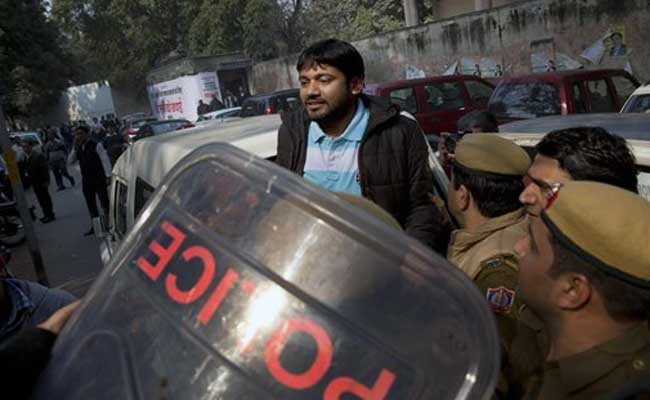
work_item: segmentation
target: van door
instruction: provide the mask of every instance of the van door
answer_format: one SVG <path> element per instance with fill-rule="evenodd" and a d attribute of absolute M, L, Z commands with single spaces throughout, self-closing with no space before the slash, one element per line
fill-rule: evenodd
<path fill-rule="evenodd" d="M 602 113 L 617 112 L 616 105 L 611 91 L 609 87 L 609 81 L 605 78 L 599 78 L 595 79 L 589 79 L 584 81 L 588 95 L 591 113 Z"/>
<path fill-rule="evenodd" d="M 421 119 L 427 122 L 421 124 L 426 134 L 434 134 L 438 135 L 442 132 L 457 132 L 457 122 L 467 111 L 467 103 L 464 90 L 461 82 L 452 82 L 426 83 L 423 87 L 425 99 L 424 105 L 425 109 L 421 115 Z"/>

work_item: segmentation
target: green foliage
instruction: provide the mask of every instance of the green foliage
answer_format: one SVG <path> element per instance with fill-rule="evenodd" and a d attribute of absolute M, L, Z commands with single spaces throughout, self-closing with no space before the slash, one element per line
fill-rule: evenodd
<path fill-rule="evenodd" d="M 0 94 L 5 113 L 11 117 L 38 113 L 48 105 L 57 101 L 61 92 L 67 85 L 72 70 L 67 63 L 67 57 L 60 45 L 61 38 L 57 27 L 47 18 L 42 3 L 36 0 L 25 0 L 21 1 L 0 1 Z"/>

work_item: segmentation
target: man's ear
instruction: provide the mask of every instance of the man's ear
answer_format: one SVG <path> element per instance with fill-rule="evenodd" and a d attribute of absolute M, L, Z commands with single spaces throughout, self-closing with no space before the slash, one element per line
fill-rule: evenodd
<path fill-rule="evenodd" d="M 558 290 L 554 290 L 556 304 L 560 309 L 567 310 L 576 310 L 581 308 L 588 304 L 592 297 L 594 289 L 587 277 L 581 274 L 570 272 L 562 274 L 555 280 L 556 288 Z"/>
<path fill-rule="evenodd" d="M 352 78 L 349 83 L 350 85 L 350 89 L 353 95 L 357 96 L 361 94 L 363 90 L 364 84 L 364 80 L 363 78 L 355 77 L 357 78 Z"/>
<path fill-rule="evenodd" d="M 469 208 L 472 200 L 471 193 L 468 188 L 464 185 L 460 185 L 458 190 L 457 193 L 458 204 L 457 204 L 460 210 L 465 211 Z"/>

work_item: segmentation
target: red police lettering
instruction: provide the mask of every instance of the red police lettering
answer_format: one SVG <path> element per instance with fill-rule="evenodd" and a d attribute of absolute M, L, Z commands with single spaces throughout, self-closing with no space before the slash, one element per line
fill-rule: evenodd
<path fill-rule="evenodd" d="M 199 322 L 205 325 L 208 324 L 228 293 L 232 289 L 238 278 L 237 272 L 229 268 L 224 277 L 223 277 L 206 303 L 199 313 L 198 318 Z"/>
<path fill-rule="evenodd" d="M 280 383 L 292 389 L 305 389 L 314 386 L 323 378 L 330 366 L 333 352 L 332 343 L 326 331 L 317 324 L 306 319 L 296 318 L 288 320 L 280 329 L 275 332 L 267 343 L 265 356 L 267 368 L 272 376 Z M 317 347 L 317 353 L 314 361 L 308 370 L 301 374 L 294 374 L 286 370 L 281 364 L 280 357 L 287 341 L 295 332 L 303 332 L 308 334 L 315 340 Z"/>
<path fill-rule="evenodd" d="M 138 266 L 148 277 L 154 281 L 157 280 L 172 257 L 178 250 L 182 243 L 185 239 L 186 235 L 179 230 L 170 223 L 166 221 L 162 224 L 162 230 L 166 232 L 172 239 L 171 244 L 166 248 L 162 247 L 157 241 L 152 241 L 149 246 L 149 249 L 159 258 L 155 265 L 151 265 L 144 257 L 139 257 L 137 261 Z"/>
<path fill-rule="evenodd" d="M 339 400 L 344 393 L 350 393 L 355 395 L 362 400 L 383 400 L 388 393 L 395 379 L 395 375 L 389 371 L 382 369 L 378 379 L 371 389 L 366 386 L 349 377 L 340 377 L 333 380 L 327 387 L 324 393 L 323 400 Z"/>
<path fill-rule="evenodd" d="M 200 278 L 195 285 L 186 291 L 178 290 L 177 283 L 177 276 L 171 272 L 167 275 L 166 282 L 166 288 L 167 292 L 172 299 L 181 304 L 188 304 L 193 302 L 203 295 L 208 288 L 215 274 L 215 261 L 213 256 L 208 249 L 202 246 L 192 246 L 185 250 L 182 254 L 183 259 L 187 262 L 195 258 L 200 259 L 203 266 L 203 271 Z"/>

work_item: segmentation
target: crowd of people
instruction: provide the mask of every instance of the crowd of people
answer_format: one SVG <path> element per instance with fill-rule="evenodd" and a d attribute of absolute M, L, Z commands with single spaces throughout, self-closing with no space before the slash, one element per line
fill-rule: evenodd
<path fill-rule="evenodd" d="M 278 135 L 277 163 L 319 187 L 348 196 L 362 197 L 383 208 L 403 231 L 445 257 L 475 283 L 494 316 L 500 337 L 501 359 L 500 378 L 493 397 L 500 399 L 597 399 L 626 394 L 650 380 L 650 245 L 650 204 L 637 194 L 637 172 L 634 156 L 623 139 L 597 127 L 571 128 L 548 133 L 535 147 L 534 157 L 515 143 L 488 132 L 499 130 L 492 115 L 477 112 L 460 121 L 460 133 L 443 135 L 438 153 L 450 179 L 447 204 L 434 196 L 428 146 L 416 120 L 385 100 L 362 94 L 365 75 L 363 58 L 351 44 L 331 39 L 314 44 L 302 52 L 297 63 L 303 109 L 284 115 Z M 96 183 L 104 179 L 99 141 L 94 140 L 88 127 L 75 127 L 76 153 L 82 163 L 82 177 Z M 0 358 L 15 356 L 17 349 L 25 349 L 23 336 L 0 348 Z M 30 335 L 48 351 L 52 339 L 42 326 Z M 89 197 L 101 196 L 99 185 L 83 191 Z M 17 293 L 12 282 L 4 282 L 5 289 Z M 24 326 L 43 324 L 42 317 L 39 321 L 21 322 Z"/>
<path fill-rule="evenodd" d="M 113 164 L 126 147 L 126 143 L 122 134 L 123 123 L 111 114 L 100 118 L 93 118 L 90 124 L 85 121 L 74 121 L 69 124 L 63 123 L 58 128 L 47 126 L 38 130 L 43 145 L 37 150 L 37 143 L 32 140 L 15 135 L 12 138 L 12 147 L 15 153 L 23 183 L 27 189 L 31 188 L 41 209 L 42 216 L 39 220 L 45 224 L 56 220 L 52 198 L 50 194 L 50 171 L 54 176 L 58 192 L 66 189 L 64 178 L 68 181 L 70 187 L 74 187 L 76 183 L 74 178 L 68 170 L 68 165 L 78 163 L 81 172 L 83 193 L 91 219 L 99 216 L 97 198 L 103 210 L 103 215 L 107 216 L 109 207 L 108 188 Z M 91 221 L 90 228 L 83 234 L 88 236 L 94 233 Z M 29 209 L 35 219 L 36 214 L 34 205 Z"/>

